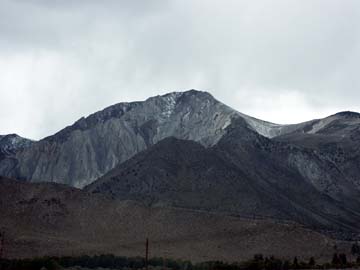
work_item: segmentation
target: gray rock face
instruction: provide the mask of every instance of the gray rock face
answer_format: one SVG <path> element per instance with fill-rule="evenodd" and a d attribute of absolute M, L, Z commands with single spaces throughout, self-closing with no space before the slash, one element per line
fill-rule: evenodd
<path fill-rule="evenodd" d="M 360 179 L 359 175 L 360 169 L 360 114 L 352 112 L 342 112 L 323 119 L 316 120 L 304 127 L 288 134 L 276 138 L 275 140 L 289 143 L 314 152 L 318 157 L 331 163 L 334 170 L 339 171 L 342 175 L 342 182 L 346 181 L 354 185 L 356 189 L 360 190 Z M 333 183 L 335 186 L 337 183 Z"/>
<path fill-rule="evenodd" d="M 9 160 L 4 161 L 0 174 L 11 177 L 27 179 L 31 181 L 48 181 L 64 183 L 78 187 L 82 187 L 90 183 L 111 169 L 117 164 L 126 160 L 162 139 L 171 136 L 183 139 L 194 140 L 206 146 L 214 145 L 223 135 L 227 126 L 231 123 L 231 119 L 239 113 L 214 99 L 210 94 L 193 90 L 181 93 L 172 93 L 162 96 L 153 97 L 143 102 L 125 103 L 116 104 L 99 112 L 77 121 L 74 125 L 67 127 L 56 134 L 35 143 L 30 147 L 18 152 L 11 158 L 16 160 L 16 165 L 6 166 Z"/>
<path fill-rule="evenodd" d="M 5 175 L 10 174 L 14 172 L 18 162 L 15 157 L 16 153 L 27 148 L 31 147 L 34 141 L 24 138 L 23 138 L 16 134 L 9 134 L 7 135 L 0 135 L 0 172 Z"/>
<path fill-rule="evenodd" d="M 18 151 L 20 149 L 22 149 L 30 147 L 34 141 L 18 136 L 20 135 L 14 134 L 10 134 L 6 135 L 0 135 L 0 155 L 11 155 Z"/>

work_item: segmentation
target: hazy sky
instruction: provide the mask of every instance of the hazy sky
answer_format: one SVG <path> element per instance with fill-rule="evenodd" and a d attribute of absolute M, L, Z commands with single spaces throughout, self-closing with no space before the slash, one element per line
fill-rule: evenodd
<path fill-rule="evenodd" d="M 279 123 L 292 123 L 325 116 L 343 110 L 360 111 L 360 0 L 247 0 L 217 0 L 118 0 L 114 1 L 82 0 L 73 1 L 57 0 L 0 0 L 0 134 L 15 133 L 35 139 L 49 135 L 82 117 L 117 102 L 138 100 L 172 91 L 180 91 L 194 88 L 208 91 L 221 101 L 244 113 L 266 120 Z"/>

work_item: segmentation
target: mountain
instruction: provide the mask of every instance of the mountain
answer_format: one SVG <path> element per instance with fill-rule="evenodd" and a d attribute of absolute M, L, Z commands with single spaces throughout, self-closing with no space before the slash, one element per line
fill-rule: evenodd
<path fill-rule="evenodd" d="M 317 188 L 295 168 L 286 165 L 291 155 L 308 155 L 300 150 L 292 150 L 290 155 L 282 145 L 272 144 L 270 140 L 263 139 L 254 132 L 253 136 L 259 136 L 258 144 L 253 144 L 253 140 L 241 137 L 244 132 L 239 129 L 235 129 L 224 136 L 216 146 L 206 148 L 199 143 L 171 138 L 164 139 L 147 150 L 136 155 L 129 160 L 117 166 L 98 180 L 86 187 L 85 190 L 94 193 L 102 193 L 121 200 L 136 200 L 147 205 L 178 207 L 224 213 L 252 218 L 257 217 L 267 217 L 277 220 L 292 220 L 316 228 L 325 230 L 359 232 L 360 215 L 358 211 L 360 204 L 358 198 L 360 193 L 349 188 L 348 192 L 352 191 L 351 196 L 343 198 L 341 192 L 327 191 Z M 324 170 L 329 167 L 319 161 L 319 166 L 324 166 Z M 339 188 L 348 188 L 339 183 Z M 349 197 L 355 198 L 348 202 Z"/>
<path fill-rule="evenodd" d="M 175 92 L 161 96 L 152 97 L 143 102 L 121 103 L 109 107 L 80 120 L 53 135 L 34 143 L 29 147 L 18 152 L 0 163 L 0 175 L 23 179 L 35 182 L 44 180 L 68 184 L 72 186 L 82 187 L 90 183 L 107 172 L 118 164 L 126 160 L 164 138 L 172 136 L 182 139 L 194 140 L 207 147 L 216 144 L 225 133 L 225 128 L 236 118 L 246 119 L 252 128 L 261 134 L 270 137 L 292 131 L 297 125 L 281 126 L 249 117 L 236 111 L 216 100 L 209 93 L 193 90 L 183 92 Z"/>
<path fill-rule="evenodd" d="M 110 253 L 122 256 L 143 256 L 145 239 L 150 238 L 150 256 L 180 259 L 190 259 L 194 262 L 214 260 L 237 261 L 252 258 L 254 254 L 261 253 L 267 256 L 273 255 L 292 260 L 294 256 L 307 261 L 313 255 L 317 261 L 330 260 L 336 244 L 338 252 L 349 253 L 350 243 L 335 240 L 294 223 L 279 222 L 263 219 L 247 219 L 219 214 L 175 208 L 153 207 L 146 207 L 132 201 L 115 201 L 96 194 L 90 194 L 78 189 L 54 183 L 29 183 L 0 177 L 0 229 L 5 232 L 4 256 L 10 258 L 53 256 L 106 254 Z"/>
<path fill-rule="evenodd" d="M 290 220 L 323 230 L 334 230 L 349 237 L 359 234 L 360 185 L 358 175 L 360 167 L 359 114 L 351 112 L 342 112 L 323 119 L 317 119 L 294 125 L 279 125 L 260 120 L 238 112 L 218 101 L 208 93 L 194 90 L 183 92 L 176 92 L 150 98 L 143 102 L 120 103 L 81 119 L 55 134 L 9 154 L 0 161 L 0 175 L 35 182 L 45 181 L 61 183 L 108 195 L 114 198 L 136 200 L 147 205 L 158 205 L 203 210 L 234 215 L 268 217 L 273 219 Z"/>
<path fill-rule="evenodd" d="M 0 174 L 16 178 L 27 179 L 34 182 L 45 180 L 63 183 L 78 187 L 82 187 L 90 183 L 107 172 L 120 162 L 124 161 L 151 145 L 164 138 L 171 136 L 198 141 L 207 146 L 215 144 L 224 133 L 225 127 L 231 122 L 231 118 L 236 112 L 223 104 L 217 101 L 208 93 L 196 91 L 189 91 L 182 93 L 172 93 L 162 96 L 150 98 L 143 102 L 121 103 L 109 107 L 86 118 L 82 118 L 72 125 L 51 136 L 37 142 L 28 148 L 16 153 L 12 158 L 18 162 L 15 168 L 11 167 L 2 168 Z"/>
<path fill-rule="evenodd" d="M 360 187 L 360 180 L 359 176 L 360 168 L 360 114 L 353 112 L 342 112 L 322 119 L 316 120 L 311 123 L 306 125 L 301 129 L 295 131 L 288 134 L 277 137 L 276 140 L 293 144 L 298 146 L 315 152 L 321 157 L 330 161 L 335 166 L 337 170 L 343 173 L 344 177 L 354 184 L 358 190 Z"/>

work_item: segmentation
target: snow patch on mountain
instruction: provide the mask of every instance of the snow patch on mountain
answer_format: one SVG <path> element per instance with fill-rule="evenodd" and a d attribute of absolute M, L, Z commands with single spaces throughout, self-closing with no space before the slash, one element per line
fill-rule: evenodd
<path fill-rule="evenodd" d="M 182 92 L 173 92 L 168 94 L 160 97 L 162 98 L 162 99 L 165 103 L 164 109 L 162 113 L 161 112 L 161 116 L 165 118 L 169 118 L 174 111 L 175 108 L 177 103 L 178 98 L 182 95 Z"/>

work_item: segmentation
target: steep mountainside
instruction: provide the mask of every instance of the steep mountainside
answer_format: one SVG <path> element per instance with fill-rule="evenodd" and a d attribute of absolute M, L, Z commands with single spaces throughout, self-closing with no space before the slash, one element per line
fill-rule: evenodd
<path fill-rule="evenodd" d="M 209 93 L 191 90 L 186 92 L 175 92 L 161 96 L 152 97 L 143 102 L 121 103 L 114 105 L 80 120 L 55 134 L 31 145 L 32 146 L 22 150 L 0 163 L 0 175 L 29 180 L 34 182 L 44 180 L 68 184 L 72 186 L 82 187 L 90 183 L 107 172 L 115 166 L 162 139 L 170 136 L 199 142 L 206 147 L 216 144 L 225 133 L 225 128 L 236 118 L 246 119 L 251 128 L 265 136 L 271 137 L 293 131 L 299 125 L 280 126 L 253 118 L 240 113 L 223 104 L 212 97 Z"/>
<path fill-rule="evenodd" d="M 271 255 L 291 259 L 296 255 L 301 259 L 308 260 L 310 256 L 315 256 L 316 260 L 330 260 L 336 244 L 339 252 L 349 252 L 350 244 L 333 240 L 325 236 L 302 227 L 294 223 L 279 223 L 268 220 L 251 220 L 198 211 L 191 211 L 183 209 L 155 207 L 145 207 L 130 201 L 113 201 L 98 195 L 90 194 L 68 186 L 51 183 L 29 183 L 0 178 L 0 227 L 5 232 L 4 253 L 5 257 L 29 257 L 49 255 L 61 256 L 65 255 L 100 254 L 110 253 L 124 256 L 143 256 L 145 238 L 150 238 L 150 256 L 190 259 L 195 262 L 213 260 L 237 261 L 251 258 L 254 254 L 261 253 L 267 256 Z"/>
<path fill-rule="evenodd" d="M 276 140 L 296 145 L 300 147 L 314 151 L 321 157 L 330 161 L 338 171 L 342 172 L 344 178 L 351 182 L 360 190 L 360 114 L 352 112 L 342 112 L 323 119 L 317 120 L 314 123 L 294 132 L 290 133 L 286 135 L 277 137 Z"/>
<path fill-rule="evenodd" d="M 81 119 L 74 124 L 53 135 L 33 144 L 31 147 L 19 152 L 12 158 L 17 160 L 17 166 L 0 166 L 2 175 L 27 179 L 33 181 L 40 181 L 44 179 L 54 182 L 65 183 L 74 186 L 81 187 L 91 182 L 111 169 L 117 164 L 126 160 L 135 154 L 162 139 L 170 136 L 197 141 L 206 146 L 210 146 L 216 143 L 224 133 L 225 127 L 230 124 L 232 116 L 238 113 L 214 99 L 210 94 L 193 90 L 182 93 L 174 93 L 150 98 L 144 102 L 122 103 L 107 108 L 102 111 Z"/>
<path fill-rule="evenodd" d="M 173 206 L 227 213 L 250 217 L 258 216 L 292 220 L 311 226 L 333 230 L 342 230 L 359 233 L 360 214 L 358 210 L 360 205 L 359 198 L 360 193 L 349 183 L 341 181 L 341 175 L 335 172 L 331 172 L 331 165 L 328 161 L 319 159 L 310 152 L 271 141 L 259 135 L 248 128 L 244 121 L 228 127 L 228 134 L 223 137 L 217 145 L 210 148 L 206 148 L 197 143 L 170 138 L 166 139 L 118 166 L 84 189 L 91 192 L 107 194 L 114 198 L 138 200 L 153 205 Z M 319 172 L 315 175 L 308 176 L 300 170 L 298 157 L 311 160 L 309 166 L 316 167 Z"/>

